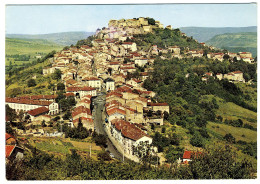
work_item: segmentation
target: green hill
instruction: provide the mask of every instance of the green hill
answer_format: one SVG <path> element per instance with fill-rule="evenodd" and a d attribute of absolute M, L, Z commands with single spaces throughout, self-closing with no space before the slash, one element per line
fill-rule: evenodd
<path fill-rule="evenodd" d="M 37 55 L 43 56 L 53 50 L 57 51 L 62 49 L 64 47 L 63 46 L 46 40 L 38 39 L 26 39 L 10 38 L 6 38 L 5 42 L 6 48 L 5 52 L 6 56 L 5 61 L 6 65 L 10 65 L 10 60 L 13 65 L 20 65 L 24 63 L 25 62 L 29 62 L 36 58 L 34 57 Z"/>
<path fill-rule="evenodd" d="M 204 42 L 212 38 L 217 35 L 228 33 L 232 33 L 247 32 L 257 32 L 257 27 L 255 26 L 251 26 L 249 27 L 181 27 L 180 30 L 185 33 L 186 33 L 187 36 L 191 36 L 200 42 Z"/>
<path fill-rule="evenodd" d="M 207 43 L 205 44 L 212 45 L 219 48 L 226 49 L 232 52 L 247 51 L 252 52 L 253 56 L 256 56 L 257 54 L 257 33 L 251 32 L 243 32 L 239 33 L 228 33 L 214 36 L 213 38 L 205 42 Z"/>
<path fill-rule="evenodd" d="M 84 39 L 94 34 L 94 32 L 62 32 L 60 33 L 42 34 L 37 34 L 33 35 L 27 34 L 7 34 L 6 37 L 11 38 L 30 39 L 43 39 L 48 41 L 53 42 L 60 45 L 67 45 L 76 44 L 78 40 Z"/>

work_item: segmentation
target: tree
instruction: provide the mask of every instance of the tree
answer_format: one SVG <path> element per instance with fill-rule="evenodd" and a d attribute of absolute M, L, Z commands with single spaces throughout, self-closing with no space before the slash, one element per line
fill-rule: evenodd
<path fill-rule="evenodd" d="M 166 158 L 168 163 L 172 163 L 176 162 L 177 159 L 182 158 L 183 152 L 184 152 L 184 148 L 183 147 L 179 147 L 169 146 L 167 150 L 166 149 L 166 154 L 165 158 Z"/>
<path fill-rule="evenodd" d="M 5 107 L 6 113 L 6 117 L 10 120 L 8 121 L 13 122 L 17 117 L 17 115 L 14 109 L 10 108 L 9 105 L 6 105 Z"/>
<path fill-rule="evenodd" d="M 64 92 L 58 92 L 58 96 L 56 97 L 55 102 L 58 103 L 63 99 L 67 98 L 66 97 L 63 93 Z"/>
<path fill-rule="evenodd" d="M 33 79 L 29 79 L 27 83 L 28 88 L 29 87 L 33 87 L 36 86 L 36 81 Z"/>
<path fill-rule="evenodd" d="M 82 159 L 81 159 L 79 154 L 77 154 L 76 150 L 72 149 L 74 150 L 71 150 L 72 153 L 71 154 L 66 156 L 66 161 L 65 159 L 66 166 L 67 176 L 71 176 L 78 175 L 80 173 L 83 166 L 83 164 Z"/>
<path fill-rule="evenodd" d="M 97 154 L 98 159 L 104 161 L 110 161 L 111 159 L 111 158 L 108 152 L 104 151 L 100 152 Z"/>
<path fill-rule="evenodd" d="M 108 70 L 109 75 L 113 74 L 112 73 L 112 68 L 109 67 Z"/>
<path fill-rule="evenodd" d="M 61 117 L 65 120 L 69 120 L 72 116 L 71 117 L 71 112 L 70 111 L 66 111 L 66 113 Z"/>
<path fill-rule="evenodd" d="M 189 164 L 190 165 L 183 170 L 181 166 L 176 174 L 178 179 L 235 179 L 248 179 L 254 177 L 251 175 L 255 172 L 250 162 L 246 160 L 238 161 L 237 155 L 230 145 L 224 146 L 214 145 L 210 147 L 207 147 L 205 151 L 201 154 L 196 155 Z"/>
<path fill-rule="evenodd" d="M 107 147 L 107 137 L 105 135 L 101 134 L 95 134 L 97 133 L 93 134 L 93 138 L 96 144 L 100 146 Z"/>
<path fill-rule="evenodd" d="M 247 83 L 250 79 L 250 75 L 247 73 L 245 73 L 244 72 L 243 77 Z"/>
<path fill-rule="evenodd" d="M 22 110 L 20 110 L 18 114 L 18 118 L 21 123 L 24 117 L 24 111 Z"/>
<path fill-rule="evenodd" d="M 224 54 L 223 58 L 224 60 L 228 60 L 230 58 L 228 54 Z"/>
<path fill-rule="evenodd" d="M 165 127 L 162 127 L 161 133 L 165 133 L 166 129 Z"/>
<path fill-rule="evenodd" d="M 203 145 L 204 145 L 202 136 L 196 131 L 191 139 L 190 138 L 190 143 L 194 146 L 199 147 L 203 147 Z"/>
<path fill-rule="evenodd" d="M 70 106 L 67 100 L 68 99 L 62 99 L 58 102 L 59 106 L 64 113 L 66 111 L 69 110 Z"/>
<path fill-rule="evenodd" d="M 65 85 L 62 83 L 58 83 L 57 86 L 57 90 L 65 90 Z"/>
<path fill-rule="evenodd" d="M 166 111 L 164 111 L 163 115 L 164 113 L 164 119 L 167 120 L 169 119 L 169 113 Z"/>
<path fill-rule="evenodd" d="M 42 128 L 43 127 L 46 127 L 47 125 L 46 126 L 45 121 L 44 119 L 41 123 Z"/>
<path fill-rule="evenodd" d="M 155 20 L 152 18 L 151 18 L 146 19 L 148 20 L 148 24 L 153 25 L 155 25 Z"/>
<path fill-rule="evenodd" d="M 70 97 L 67 97 L 68 104 L 70 105 L 70 108 L 76 105 L 76 102 L 74 97 L 72 96 L 68 96 Z"/>
<path fill-rule="evenodd" d="M 155 155 L 155 148 L 153 147 L 149 144 L 143 143 L 145 142 L 140 142 L 137 146 L 133 146 L 133 154 L 137 156 L 139 159 L 141 163 L 146 164 L 154 164 L 152 165 L 158 164 L 156 163 L 157 159 L 156 160 L 154 159 Z"/>
<path fill-rule="evenodd" d="M 66 46 L 62 49 L 65 50 L 67 50 L 71 47 L 67 46 Z"/>
<path fill-rule="evenodd" d="M 225 138 L 227 142 L 228 141 L 230 143 L 235 143 L 235 139 L 232 135 L 232 134 L 229 133 L 225 135 L 224 138 L 224 140 Z"/>
<path fill-rule="evenodd" d="M 171 145 L 174 145 L 179 146 L 180 142 L 179 135 L 178 137 L 176 133 L 173 133 L 169 135 L 169 141 Z"/>
<path fill-rule="evenodd" d="M 62 70 L 56 69 L 55 70 L 55 71 L 52 75 L 53 79 L 57 80 L 61 79 L 62 72 L 60 71 Z"/>

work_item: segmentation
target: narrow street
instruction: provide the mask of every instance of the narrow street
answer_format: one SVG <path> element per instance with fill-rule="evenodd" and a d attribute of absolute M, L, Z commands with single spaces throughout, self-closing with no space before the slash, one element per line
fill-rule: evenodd
<path fill-rule="evenodd" d="M 103 119 L 102 115 L 105 110 L 105 95 L 101 95 L 103 94 L 99 95 L 93 100 L 94 102 L 94 110 L 93 108 L 94 121 L 95 131 L 100 134 L 106 135 L 104 128 L 105 119 Z M 120 154 L 112 143 L 108 137 L 107 142 L 107 150 L 115 156 L 115 158 L 121 161 L 123 160 L 123 158 L 122 154 Z"/>

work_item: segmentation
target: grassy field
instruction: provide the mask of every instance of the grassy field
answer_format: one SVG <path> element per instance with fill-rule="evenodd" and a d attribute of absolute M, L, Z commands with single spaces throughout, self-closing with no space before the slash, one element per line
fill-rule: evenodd
<path fill-rule="evenodd" d="M 91 138 L 87 138 L 83 140 L 76 141 L 69 138 L 58 138 L 40 137 L 29 137 L 31 138 L 26 138 L 28 139 L 30 144 L 40 150 L 48 152 L 52 154 L 64 156 L 67 154 L 69 154 L 71 149 L 75 149 L 80 154 L 85 157 L 88 157 L 90 152 L 90 145 L 91 147 L 91 158 L 97 160 L 97 155 L 101 150 L 102 152 L 102 148 L 98 146 L 94 143 L 92 143 Z"/>
<path fill-rule="evenodd" d="M 257 132 L 252 130 L 238 127 L 235 127 L 224 124 L 209 122 L 208 121 L 207 128 L 208 129 L 210 134 L 214 137 L 219 138 L 217 137 L 221 138 L 225 136 L 225 135 L 229 133 L 233 135 L 234 138 L 235 136 L 236 141 L 240 140 L 248 142 L 256 142 L 257 140 Z M 243 135 L 245 136 L 242 136 Z"/>
<path fill-rule="evenodd" d="M 241 119 L 244 123 L 247 123 L 253 126 L 253 127 L 257 127 L 257 113 L 244 108 L 235 104 L 231 102 L 226 102 L 228 103 L 222 103 L 219 105 L 219 109 L 217 110 L 216 115 L 219 115 L 223 117 L 224 119 L 233 120 Z"/>
<path fill-rule="evenodd" d="M 36 60 L 35 56 L 42 56 L 42 57 L 53 50 L 57 50 L 55 51 L 61 50 L 64 46 L 56 44 L 57 43 L 46 41 L 47 40 L 35 39 L 26 39 L 10 38 L 6 38 L 5 47 L 5 54 L 10 56 L 5 58 L 5 63 L 7 67 L 10 63 L 11 60 L 12 65 L 20 65 L 24 63 L 25 62 L 31 62 L 32 60 Z M 18 55 L 16 54 L 23 55 L 30 55 L 30 60 L 28 61 L 14 61 L 14 55 Z"/>
<path fill-rule="evenodd" d="M 244 83 L 239 83 L 237 84 L 236 84 L 244 94 L 248 96 L 248 98 L 247 103 L 252 106 L 256 108 L 257 108 L 257 88 L 258 87 L 254 86 Z"/>

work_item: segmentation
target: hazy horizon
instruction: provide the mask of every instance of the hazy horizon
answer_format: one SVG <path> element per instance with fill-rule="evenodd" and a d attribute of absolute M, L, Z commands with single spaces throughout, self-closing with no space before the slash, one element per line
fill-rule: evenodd
<path fill-rule="evenodd" d="M 108 21 L 111 19 L 127 19 L 141 17 L 150 17 L 160 21 L 165 26 L 170 25 L 174 28 L 187 27 L 208 27 L 212 28 L 233 27 L 246 27 L 257 26 L 257 5 L 254 3 L 248 3 L 244 4 L 154 4 L 132 5 L 6 5 L 6 21 L 5 34 L 47 34 L 65 32 L 95 32 L 97 28 L 107 27 Z"/>

